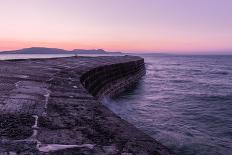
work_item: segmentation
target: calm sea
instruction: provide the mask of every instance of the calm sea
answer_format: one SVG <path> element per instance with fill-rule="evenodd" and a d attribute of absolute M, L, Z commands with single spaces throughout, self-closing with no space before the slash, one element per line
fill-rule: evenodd
<path fill-rule="evenodd" d="M 147 75 L 133 88 L 125 93 L 121 94 L 118 98 L 111 100 L 105 100 L 104 104 L 113 111 L 120 116 L 173 150 L 178 154 L 183 155 L 232 155 L 232 56 L 144 56 L 147 70 Z"/>
<path fill-rule="evenodd" d="M 47 58 L 62 57 L 68 57 L 75 56 L 75 54 L 0 54 L 0 60 L 4 60 L 17 59 L 26 59 L 41 58 Z M 116 56 L 120 56 L 123 54 L 78 54 L 78 56 L 89 56 L 93 57 L 98 56 L 113 56 L 118 55 Z"/>
<path fill-rule="evenodd" d="M 133 88 L 122 94 L 118 97 L 114 99 L 105 99 L 102 103 L 121 117 L 134 125 L 173 150 L 178 154 L 185 155 L 228 155 L 232 154 L 232 56 L 159 56 L 144 56 L 147 70 L 147 75 Z M 0 59 L 42 58 L 72 56 L 70 55 L 0 55 Z"/>
<path fill-rule="evenodd" d="M 0 54 L 0 60 L 4 60 L 15 59 L 23 59 L 38 58 L 47 58 L 60 57 L 64 57 L 75 56 L 71 54 Z"/>

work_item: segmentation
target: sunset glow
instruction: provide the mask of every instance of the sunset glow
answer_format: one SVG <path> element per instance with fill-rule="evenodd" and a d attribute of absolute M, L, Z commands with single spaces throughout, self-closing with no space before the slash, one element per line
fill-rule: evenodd
<path fill-rule="evenodd" d="M 232 51 L 232 0 L 19 0 L 0 0 L 0 51 L 9 50 L 21 48 L 37 46 L 62 48 L 67 50 L 78 48 L 101 48 L 112 51 L 119 51 L 170 52 L 197 52 L 201 51 L 205 52 L 214 51 Z"/>

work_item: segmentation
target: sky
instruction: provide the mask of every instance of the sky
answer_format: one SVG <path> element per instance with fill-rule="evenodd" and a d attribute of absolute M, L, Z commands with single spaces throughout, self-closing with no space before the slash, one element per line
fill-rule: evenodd
<path fill-rule="evenodd" d="M 0 50 L 10 50 L 28 47 L 50 47 L 61 48 L 69 50 L 77 48 L 92 49 L 102 48 L 109 51 L 146 52 L 176 52 L 187 53 L 196 52 L 200 53 L 215 52 L 232 52 L 232 0 L 0 0 Z"/>

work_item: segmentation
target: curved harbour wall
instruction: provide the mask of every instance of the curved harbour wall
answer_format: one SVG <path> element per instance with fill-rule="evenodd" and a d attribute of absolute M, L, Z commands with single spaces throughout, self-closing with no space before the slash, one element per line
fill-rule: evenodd
<path fill-rule="evenodd" d="M 161 144 L 116 115 L 98 101 L 104 96 L 113 96 L 121 92 L 128 87 L 139 80 L 145 73 L 144 61 L 141 57 L 127 56 L 122 57 L 77 57 L 44 59 L 36 59 L 12 61 L 0 61 L 0 125 L 0 153 L 17 154 L 21 153 L 38 154 L 62 154 L 73 155 L 77 154 L 90 155 L 170 155 L 174 155 L 171 151 Z"/>
<path fill-rule="evenodd" d="M 112 97 L 125 90 L 126 88 L 135 83 L 146 73 L 145 67 L 143 58 L 138 60 L 132 61 L 124 63 L 122 63 L 107 65 L 95 68 L 87 72 L 80 78 L 83 85 L 88 91 L 90 93 L 98 99 L 103 97 L 106 96 Z"/>

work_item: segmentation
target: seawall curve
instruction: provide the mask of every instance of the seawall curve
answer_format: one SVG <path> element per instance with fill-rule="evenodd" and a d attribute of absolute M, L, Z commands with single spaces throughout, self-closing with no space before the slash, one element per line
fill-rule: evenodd
<path fill-rule="evenodd" d="M 135 60 L 123 63 L 119 63 L 101 66 L 92 69 L 83 74 L 80 79 L 83 85 L 88 91 L 90 93 L 98 99 L 100 99 L 105 96 L 113 97 L 114 96 L 123 91 L 138 81 L 141 77 L 145 75 L 146 71 L 144 61 L 144 59 L 140 58 L 135 59 Z"/>
<path fill-rule="evenodd" d="M 39 154 L 95 154 L 106 155 L 110 154 L 133 155 L 169 155 L 174 154 L 161 144 L 137 129 L 132 125 L 117 116 L 104 106 L 97 100 L 104 96 L 113 96 L 126 88 L 135 82 L 145 74 L 144 60 L 140 57 L 126 56 L 122 57 L 77 57 L 44 59 L 37 59 L 10 61 L 0 61 L 0 117 L 0 153 L 5 153 L 18 154 L 22 153 Z"/>

